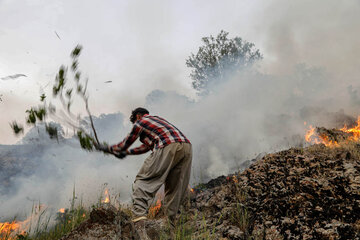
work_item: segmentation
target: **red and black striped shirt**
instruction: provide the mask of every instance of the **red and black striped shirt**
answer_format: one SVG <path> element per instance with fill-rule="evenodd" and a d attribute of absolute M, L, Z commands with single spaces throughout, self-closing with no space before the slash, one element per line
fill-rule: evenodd
<path fill-rule="evenodd" d="M 138 137 L 143 144 L 140 146 L 127 151 L 131 154 L 141 154 L 151 150 L 165 147 L 171 143 L 180 142 L 186 143 L 190 143 L 183 133 L 173 125 L 161 117 L 145 114 L 141 119 L 134 123 L 132 130 L 124 140 L 118 144 L 111 146 L 110 150 L 115 152 L 127 150 L 135 141 Z"/>

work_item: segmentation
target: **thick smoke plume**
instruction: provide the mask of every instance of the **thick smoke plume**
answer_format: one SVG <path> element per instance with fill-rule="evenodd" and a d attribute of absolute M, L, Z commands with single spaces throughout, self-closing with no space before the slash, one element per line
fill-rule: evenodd
<path fill-rule="evenodd" d="M 131 93 L 140 87 L 136 85 L 143 82 L 147 89 L 155 84 L 146 82 L 149 75 L 158 82 L 146 99 L 124 95 L 134 102 L 146 102 L 145 106 L 150 110 L 151 114 L 162 116 L 179 127 L 194 145 L 194 154 L 191 184 L 206 181 L 213 177 L 238 170 L 244 161 L 255 158 L 260 153 L 277 151 L 285 148 L 304 144 L 303 137 L 307 125 L 312 124 L 319 126 L 338 127 L 345 122 L 351 123 L 358 112 L 359 100 L 359 44 L 359 25 L 359 1 L 349 1 L 339 6 L 338 1 L 300 1 L 288 5 L 283 1 L 266 5 L 263 12 L 258 9 L 255 13 L 265 17 L 256 19 L 262 27 L 253 27 L 253 32 L 260 31 L 264 42 L 257 45 L 265 56 L 259 70 L 254 69 L 238 74 L 231 74 L 226 81 L 212 86 L 210 95 L 195 100 L 174 91 L 164 91 L 160 88 L 163 84 L 173 85 L 179 77 L 171 80 L 173 66 L 163 69 L 168 56 L 164 53 L 164 58 L 153 60 L 154 56 L 158 56 L 162 43 L 158 43 L 152 53 L 151 47 L 140 49 L 146 56 L 133 57 L 134 66 L 124 78 L 131 79 L 138 77 L 132 86 Z M 39 201 L 45 204 L 55 212 L 60 208 L 68 206 L 75 185 L 77 197 L 89 205 L 97 201 L 105 184 L 110 187 L 110 195 L 120 194 L 120 199 L 127 202 L 130 198 L 131 185 L 137 172 L 146 156 L 130 156 L 123 160 L 97 153 L 88 153 L 81 150 L 76 139 L 60 139 L 59 143 L 50 140 L 40 141 L 43 130 L 32 129 L 18 145 L 0 145 L 0 221 L 12 220 L 15 214 L 21 219 L 29 212 L 33 203 Z M 122 113 L 101 115 L 95 122 L 101 140 L 113 143 L 120 141 L 131 128 L 127 116 Z M 102 92 L 94 94 L 94 99 L 99 99 L 97 112 L 115 102 L 121 102 L 127 105 L 120 96 L 116 101 L 107 99 Z M 139 34 L 147 42 L 137 42 L 137 46 L 131 45 L 135 50 L 139 46 L 152 46 L 147 37 Z M 154 68 L 151 62 L 162 63 L 158 74 L 149 70 Z M 215 29 L 200 29 L 207 34 L 224 28 L 214 23 Z M 104 67 L 96 77 L 100 79 L 108 69 Z M 105 95 L 118 94 L 118 86 Z M 152 41 L 157 42 L 162 29 L 157 28 L 158 33 Z M 144 72 L 138 73 L 142 65 L 146 65 L 148 70 Z M 193 43 L 188 43 L 186 51 L 195 48 Z M 129 27 L 143 33 L 138 25 Z M 240 14 L 235 13 L 229 27 Z M 112 75 L 117 76 L 115 63 Z M 14 97 L 14 107 L 20 105 Z M 98 54 L 94 54 L 97 59 L 92 62 L 98 64 Z M 112 61 L 117 62 L 119 51 Z M 194 26 L 193 32 L 201 32 Z M 207 18 L 213 19 L 212 13 Z M 144 57 L 144 62 L 137 61 Z M 88 39 L 93 37 L 92 31 Z M 305 17 L 299 15 L 306 13 Z M 183 36 L 189 36 L 183 32 Z"/>
<path fill-rule="evenodd" d="M 303 137 L 306 127 L 303 123 L 330 126 L 342 125 L 346 119 L 344 112 L 332 113 L 326 110 L 327 103 L 337 102 L 337 97 L 325 94 L 330 90 L 326 83 L 330 77 L 324 70 L 298 65 L 291 74 L 280 76 L 265 75 L 253 69 L 241 73 L 229 74 L 229 79 L 213 85 L 209 95 L 195 100 L 174 92 L 166 92 L 159 90 L 154 90 L 147 96 L 145 105 L 153 115 L 160 115 L 179 127 L 190 140 L 194 147 L 193 171 L 191 183 L 194 184 L 206 181 L 214 177 L 241 169 L 243 162 L 255 158 L 259 153 L 276 151 L 293 146 L 300 146 L 305 143 Z M 133 179 L 146 156 L 130 156 L 123 160 L 119 160 L 113 157 L 94 152 L 89 153 L 81 150 L 75 138 L 60 138 L 58 142 L 46 138 L 43 128 L 40 126 L 31 130 L 18 145 L 1 146 L 1 200 L 1 220 L 8 220 L 16 214 L 23 218 L 36 200 L 50 207 L 49 212 L 55 213 L 57 209 L 68 206 L 75 186 L 78 199 L 82 198 L 84 203 L 90 205 L 100 198 L 105 184 L 112 194 L 120 194 L 120 200 L 129 201 Z M 102 141 L 117 143 L 127 134 L 131 127 L 126 116 L 121 113 L 105 114 L 95 118 L 95 125 Z M 345 92 L 349 89 L 338 89 Z"/>
<path fill-rule="evenodd" d="M 262 152 L 271 152 L 294 146 L 304 146 L 304 133 L 309 124 L 333 127 L 340 126 L 345 123 L 352 123 L 354 119 L 345 115 L 343 111 L 330 113 L 326 107 L 328 103 L 332 103 L 338 100 L 335 96 L 326 95 L 330 88 L 326 85 L 330 78 L 324 70 L 311 67 L 302 64 L 296 66 L 291 74 L 280 76 L 265 75 L 253 70 L 232 75 L 227 81 L 214 85 L 211 90 L 211 94 L 195 102 L 174 92 L 153 91 L 147 98 L 148 107 L 157 114 L 166 114 L 170 121 L 175 122 L 194 143 L 194 176 L 193 181 L 198 182 L 239 169 L 244 161 L 255 157 Z M 345 88 L 338 91 L 347 91 Z"/>

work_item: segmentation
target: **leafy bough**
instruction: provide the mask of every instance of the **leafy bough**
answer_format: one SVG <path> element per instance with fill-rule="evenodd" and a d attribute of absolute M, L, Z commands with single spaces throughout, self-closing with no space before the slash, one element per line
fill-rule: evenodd
<path fill-rule="evenodd" d="M 46 103 L 47 96 L 43 93 L 40 97 L 40 101 L 42 104 L 37 107 L 32 107 L 26 111 L 26 123 L 31 126 L 36 126 L 37 123 L 45 123 L 45 130 L 51 139 L 58 139 L 58 134 L 59 130 L 56 124 L 48 123 L 46 119 L 50 118 L 56 122 L 63 124 L 75 130 L 77 133 L 76 135 L 82 148 L 88 151 L 92 151 L 94 149 L 94 145 L 101 145 L 94 125 L 92 116 L 89 107 L 89 96 L 87 92 L 88 79 L 83 80 L 79 67 L 79 57 L 83 46 L 77 45 L 70 54 L 72 61 L 70 68 L 73 80 L 72 82 L 68 82 L 68 68 L 63 65 L 60 67 L 55 79 L 52 91 L 53 95 L 51 100 L 53 100 L 60 103 L 62 107 L 58 111 L 52 102 Z M 71 107 L 75 99 L 75 95 L 79 97 L 83 100 L 90 123 L 81 118 L 79 114 L 73 114 Z M 24 133 L 24 127 L 15 121 L 13 121 L 10 125 L 16 135 Z M 91 132 L 85 129 L 83 125 L 86 127 L 90 126 Z"/>

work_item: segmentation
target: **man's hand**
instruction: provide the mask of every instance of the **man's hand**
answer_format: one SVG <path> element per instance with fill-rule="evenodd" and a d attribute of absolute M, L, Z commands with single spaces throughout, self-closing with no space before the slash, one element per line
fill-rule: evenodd
<path fill-rule="evenodd" d="M 109 147 L 108 146 L 104 144 L 100 144 L 94 143 L 95 150 L 96 148 L 98 151 L 102 151 L 106 153 L 110 153 Z"/>
<path fill-rule="evenodd" d="M 112 154 L 116 157 L 120 159 L 122 159 L 126 157 L 127 153 L 126 151 L 122 151 L 118 152 L 110 151 L 109 147 L 107 146 L 109 145 L 101 144 L 94 143 L 94 147 L 99 151 L 103 151 L 104 153 L 108 153 Z"/>
<path fill-rule="evenodd" d="M 123 151 L 119 152 L 115 152 L 113 153 L 115 157 L 120 158 L 118 159 L 122 159 L 125 158 L 127 154 L 126 151 Z"/>

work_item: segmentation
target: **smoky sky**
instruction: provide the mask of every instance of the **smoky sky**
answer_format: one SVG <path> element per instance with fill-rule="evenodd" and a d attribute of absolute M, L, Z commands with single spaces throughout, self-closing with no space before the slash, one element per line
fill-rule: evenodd
<path fill-rule="evenodd" d="M 134 107 L 145 104 L 145 96 L 155 89 L 176 91 L 187 96 L 194 97 L 195 93 L 191 87 L 190 70 L 185 67 L 185 59 L 200 46 L 202 37 L 217 34 L 221 29 L 230 32 L 230 37 L 238 36 L 255 44 L 265 56 L 258 69 L 269 74 L 284 74 L 292 72 L 294 65 L 301 63 L 324 68 L 334 76 L 333 81 L 342 88 L 352 84 L 355 88 L 360 87 L 353 83 L 358 79 L 359 71 L 359 16 L 360 5 L 358 1 L 221 1 L 89 1 L 43 1 L 39 0 L 17 1 L 1 0 L 0 5 L 0 53 L 0 77 L 16 74 L 27 74 L 27 78 L 4 81 L 0 81 L 0 91 L 3 100 L 0 104 L 0 142 L 8 145 L 17 141 L 11 132 L 8 123 L 14 119 L 22 120 L 24 111 L 32 105 L 36 105 L 41 90 L 51 95 L 51 84 L 60 65 L 69 63 L 69 52 L 78 44 L 85 46 L 80 61 L 80 67 L 85 75 L 89 77 L 90 105 L 94 114 L 108 113 L 121 111 L 127 115 Z M 107 85 L 104 81 L 113 81 Z"/>
<path fill-rule="evenodd" d="M 181 129 L 194 145 L 194 155 L 192 183 L 198 183 L 238 169 L 238 165 L 264 151 L 271 152 L 296 144 L 306 129 L 303 123 L 309 113 L 313 122 L 327 125 L 329 118 L 315 114 L 328 111 L 357 115 L 359 84 L 359 42 L 360 5 L 358 1 L 221 1 L 10 1 L 0 0 L 0 78 L 16 74 L 24 74 L 28 77 L 4 81 L 0 79 L 0 112 L 0 144 L 12 144 L 20 139 L 13 136 L 8 123 L 15 119 L 23 122 L 25 109 L 38 104 L 41 91 L 51 96 L 52 82 L 60 65 L 69 63 L 69 54 L 78 43 L 84 47 L 80 60 L 80 68 L 89 81 L 90 107 L 94 115 L 118 113 L 102 118 L 102 124 L 98 124 L 100 139 L 114 143 L 120 141 L 130 128 L 127 116 L 134 107 L 145 106 L 154 114 L 164 117 Z M 15 178 L 15 183 L 19 191 L 11 195 L 4 196 L 2 210 L 23 204 L 25 212 L 32 199 L 41 198 L 43 202 L 59 207 L 65 206 L 75 183 L 80 193 L 86 193 L 90 201 L 96 199 L 100 193 L 99 186 L 106 182 L 128 199 L 132 181 L 143 160 L 143 156 L 130 158 L 120 162 L 113 158 L 81 151 L 74 139 L 71 146 L 50 146 L 40 158 L 41 165 L 31 177 Z M 213 94 L 199 99 L 191 87 L 190 70 L 185 65 L 186 58 L 200 46 L 202 37 L 217 34 L 222 29 L 229 32 L 231 37 L 237 36 L 254 43 L 265 58 L 249 73 L 233 74 L 223 83 L 213 87 Z M 75 110 L 83 110 L 83 105 L 74 105 Z M 13 212 L 9 210 L 6 217 L 13 216 Z M 37 143 L 33 149 L 42 145 Z"/>

